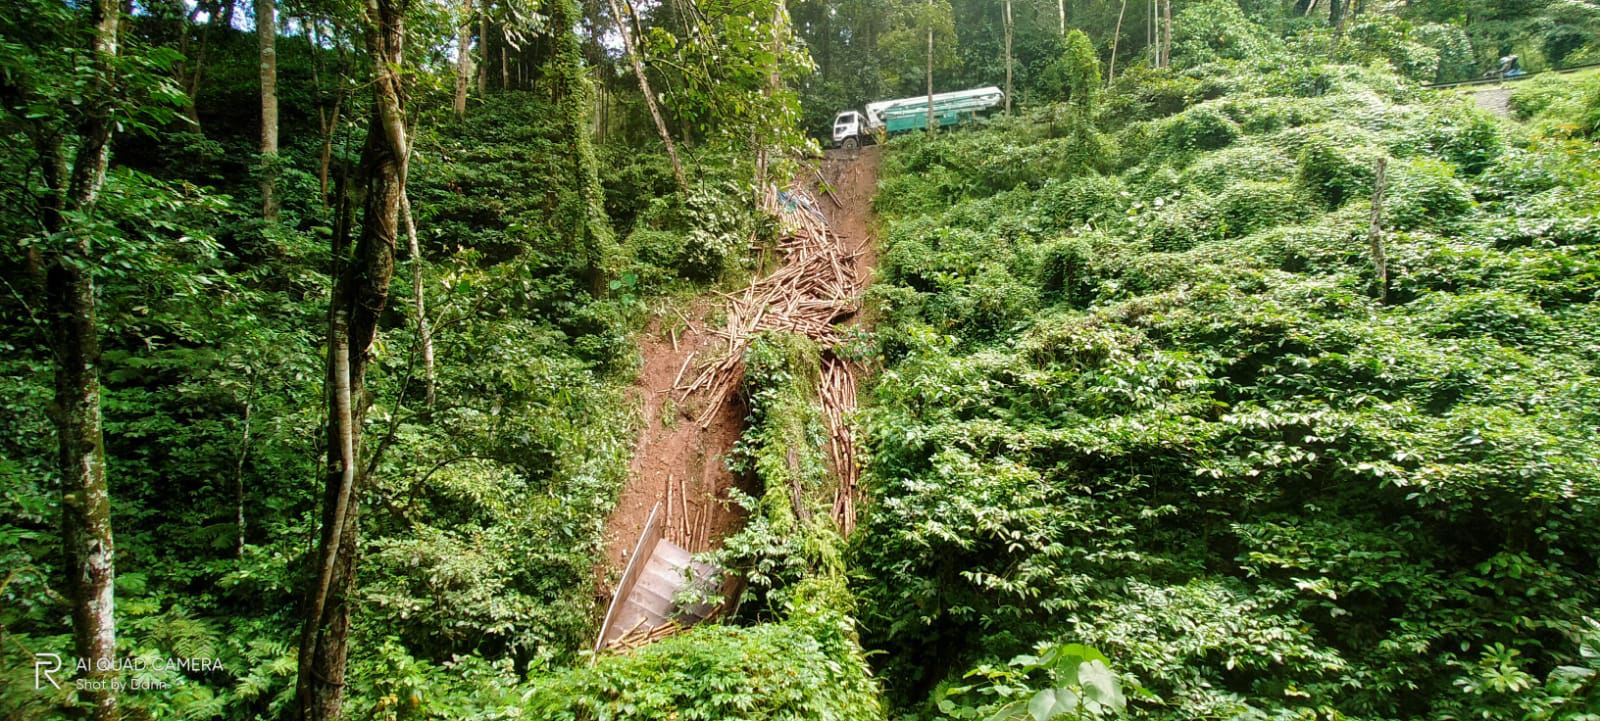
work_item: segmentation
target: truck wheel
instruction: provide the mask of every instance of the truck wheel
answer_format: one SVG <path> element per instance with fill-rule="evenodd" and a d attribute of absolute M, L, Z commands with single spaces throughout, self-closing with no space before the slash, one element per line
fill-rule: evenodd
<path fill-rule="evenodd" d="M 856 150 L 859 146 L 859 139 L 855 136 L 851 136 L 844 139 L 841 143 L 841 147 L 847 150 Z"/>

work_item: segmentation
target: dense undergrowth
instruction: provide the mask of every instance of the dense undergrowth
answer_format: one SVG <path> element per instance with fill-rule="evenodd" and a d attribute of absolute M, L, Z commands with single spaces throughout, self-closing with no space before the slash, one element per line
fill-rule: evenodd
<path fill-rule="evenodd" d="M 626 396 L 637 358 L 632 336 L 654 303 L 735 271 L 755 220 L 730 179 L 749 170 L 708 149 L 688 200 L 676 193 L 661 155 L 603 146 L 607 209 L 621 238 L 603 262 L 616 279 L 599 295 L 583 281 L 583 251 L 570 240 L 579 198 L 548 99 L 532 92 L 490 95 L 465 123 L 442 121 L 419 134 L 410 177 L 437 362 L 436 401 L 428 408 L 409 300 L 411 261 L 403 260 L 371 379 L 375 482 L 361 519 L 367 534 L 354 624 L 349 713 L 361 718 L 427 718 L 498 712 L 497 693 L 531 670 L 567 662 L 587 644 L 595 627 L 594 577 L 604 520 L 623 481 L 632 440 L 632 404 Z M 171 690 L 127 695 L 127 718 L 247 718 L 280 716 L 293 696 L 299 601 L 316 526 L 317 486 L 326 439 L 321 429 L 329 238 L 337 221 L 317 204 L 316 143 L 295 144 L 284 164 L 285 204 L 280 225 L 263 226 L 248 203 L 251 177 L 225 160 L 245 138 L 217 133 L 161 154 L 130 136 L 100 204 L 103 222 L 127 235 L 101 282 L 106 439 L 117 537 L 119 648 L 132 658 L 214 657 L 222 670 L 146 674 Z M 7 300 L 0 366 L 0 452 L 0 557 L 5 670 L 0 716 L 45 717 L 66 692 L 34 691 L 31 651 L 72 647 L 65 604 L 49 585 L 61 572 L 47 404 L 52 373 L 27 308 Z M 335 138 L 333 175 L 359 151 L 360 132 Z M 207 99 L 228 106 L 226 83 Z M 286 66 L 300 61 L 292 45 L 284 50 Z"/>
<path fill-rule="evenodd" d="M 854 599 L 847 586 L 839 536 L 828 513 L 832 490 L 822 452 L 822 426 L 816 391 L 820 357 L 818 345 L 800 335 L 769 334 L 755 338 L 748 351 L 743 390 L 751 406 L 746 428 L 733 457 L 732 468 L 753 485 L 756 495 L 740 495 L 748 514 L 744 526 L 707 559 L 742 573 L 745 589 L 728 625 L 698 627 L 631 653 L 600 656 L 591 667 L 579 667 L 532 679 L 527 708 L 539 718 L 587 721 L 594 719 L 738 719 L 870 721 L 884 717 L 880 690 L 859 644 Z"/>
<path fill-rule="evenodd" d="M 1592 119 L 1600 98 L 1584 78 L 1526 86 L 1513 101 L 1535 123 L 1505 123 L 1452 96 L 1427 94 L 1382 66 L 1322 64 L 1266 41 L 1176 48 L 1200 60 L 1172 73 L 1130 72 L 1097 109 L 1047 108 L 977 131 L 893 142 L 876 204 L 887 220 L 877 332 L 886 363 L 866 419 L 873 506 L 851 547 L 863 624 L 894 704 L 923 716 L 943 713 L 935 704 L 969 670 L 1053 641 L 1091 642 L 1158 696 L 1131 703 L 1135 718 L 1460 719 L 1590 719 L 1600 706 L 1600 573 L 1600 448 L 1593 433 L 1600 424 L 1600 158 Z M 1380 302 L 1367 238 L 1376 159 L 1388 158 L 1383 240 L 1389 284 Z M 1231 27 L 1193 42 L 1265 35 L 1236 16 Z M 1188 11 L 1228 16 L 1213 3 Z"/>

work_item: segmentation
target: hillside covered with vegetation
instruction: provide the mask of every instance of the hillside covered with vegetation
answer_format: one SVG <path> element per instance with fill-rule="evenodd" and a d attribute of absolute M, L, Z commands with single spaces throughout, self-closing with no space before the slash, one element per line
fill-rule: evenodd
<path fill-rule="evenodd" d="M 14 0 L 0 12 L 0 564 L 0 717 L 20 719 L 729 719 L 1207 719 L 1595 721 L 1600 707 L 1600 72 L 1546 73 L 1503 85 L 1506 115 L 1466 91 L 1423 87 L 1484 76 L 1513 54 L 1530 74 L 1600 62 L 1600 7 L 1585 0 L 1042 0 L 605 1 Z M 792 332 L 761 332 L 741 352 L 736 443 L 705 459 L 738 479 L 724 503 L 739 519 L 703 557 L 741 578 L 735 612 L 638 649 L 591 651 L 619 575 L 605 552 L 640 433 L 644 349 L 725 319 L 729 295 L 773 269 L 785 232 L 761 199 L 818 179 L 815 197 L 875 236 L 855 254 L 876 276 L 831 346 Z M 1005 88 L 1008 104 L 973 124 L 885 139 L 875 196 L 840 200 L 819 171 L 869 162 L 852 150 L 820 154 L 834 115 L 873 100 L 989 85 Z M 843 484 L 818 387 L 825 364 L 856 368 L 861 406 L 851 417 L 861 493 Z M 860 505 L 855 525 L 836 522 L 841 497 Z"/>
<path fill-rule="evenodd" d="M 867 422 L 876 507 L 854 547 L 868 646 L 885 650 L 884 679 L 901 705 L 961 703 L 965 674 L 1046 641 L 1068 638 L 1097 646 L 1162 700 L 1135 701 L 1139 718 L 1589 718 L 1596 708 L 1600 453 L 1597 443 L 1600 159 L 1596 76 L 1518 87 L 1513 104 L 1532 124 L 1501 122 L 1457 95 L 1422 91 L 1387 67 L 1295 62 L 1308 49 L 1276 40 L 1224 1 L 1189 7 L 1178 24 L 1210 22 L 1218 34 L 1178 39 L 1172 57 L 1205 60 L 1162 78 L 1127 76 L 1097 98 L 1025 113 L 982 132 L 896 142 L 876 205 L 887 218 L 878 334 L 886 363 Z M 1230 59 L 1218 38 L 1253 38 L 1251 49 Z M 1373 212 L 1377 161 L 1386 160 L 1380 212 Z M 1380 247 L 1386 281 L 1375 274 L 1374 247 Z"/>

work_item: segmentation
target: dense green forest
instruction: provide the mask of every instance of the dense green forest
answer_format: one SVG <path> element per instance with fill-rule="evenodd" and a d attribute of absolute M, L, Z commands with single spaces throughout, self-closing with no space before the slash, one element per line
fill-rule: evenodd
<path fill-rule="evenodd" d="M 22 719 L 1011 719 L 1600 720 L 1600 70 L 1600 4 L 1587 0 L 745 0 L 597 1 L 13 0 L 0 5 L 0 285 L 0 717 Z M 700 557 L 740 577 L 738 604 L 718 619 L 634 649 L 592 651 L 619 577 L 605 553 L 644 427 L 697 421 L 640 413 L 644 354 L 731 313 L 718 304 L 773 270 L 791 242 L 769 198 L 806 197 L 863 227 L 875 278 L 848 321 L 817 335 L 764 331 L 740 348 L 737 443 L 706 460 L 739 480 L 726 504 L 741 520 Z M 824 150 L 834 115 L 872 101 L 993 85 L 1007 105 L 960 127 L 900 135 L 867 152 Z M 843 457 L 825 391 L 848 364 L 861 399 Z M 848 205 L 829 183 L 880 166 L 869 208 Z M 1527 77 L 1497 82 L 1510 55 Z"/>

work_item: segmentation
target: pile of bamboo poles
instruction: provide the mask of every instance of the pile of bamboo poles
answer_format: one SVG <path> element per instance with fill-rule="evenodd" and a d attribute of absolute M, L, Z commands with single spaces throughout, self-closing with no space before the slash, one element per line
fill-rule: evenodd
<path fill-rule="evenodd" d="M 838 481 L 833 501 L 832 514 L 842 535 L 849 535 L 855 526 L 856 514 L 855 506 L 858 495 L 859 469 L 855 453 L 854 432 L 848 416 L 857 407 L 856 384 L 850 363 L 830 354 L 824 358 L 819 389 L 819 398 L 828 423 L 831 463 Z"/>
<path fill-rule="evenodd" d="M 664 534 L 668 539 L 685 549 L 694 552 L 709 550 L 713 522 L 717 508 L 714 502 L 697 503 L 693 508 L 689 505 L 690 482 L 686 479 L 675 479 L 670 473 L 667 480 L 667 495 L 664 511 Z"/>
<path fill-rule="evenodd" d="M 631 650 L 673 635 L 688 628 L 675 620 L 671 621 L 650 629 L 645 629 L 642 625 L 642 621 L 607 645 L 607 648 L 619 651 Z"/>
<path fill-rule="evenodd" d="M 708 331 L 723 340 L 720 357 L 700 367 L 691 380 L 684 382 L 696 353 L 685 360 L 673 383 L 681 403 L 698 392 L 708 399 L 698 421 L 702 429 L 708 426 L 743 381 L 743 358 L 753 335 L 763 331 L 797 332 L 816 341 L 826 349 L 818 395 L 829 426 L 830 459 L 839 481 L 831 512 L 841 531 L 847 534 L 854 528 L 859 475 L 849 417 L 856 407 L 855 380 L 849 363 L 837 358 L 832 351 L 844 340 L 834 325 L 857 312 L 863 285 L 856 268 L 858 253 L 848 253 L 844 239 L 831 231 L 809 192 L 800 189 L 781 192 L 769 185 L 762 198 L 763 207 L 778 219 L 783 238 L 778 247 L 783 265 L 735 294 L 722 294 L 729 302 L 724 327 Z M 681 532 L 692 549 L 709 540 L 709 523 L 698 533 L 686 529 Z"/>
<path fill-rule="evenodd" d="M 861 286 L 855 271 L 856 254 L 845 253 L 843 240 L 829 230 L 807 192 L 789 191 L 781 200 L 770 186 L 766 198 L 767 209 L 778 217 L 785 236 L 778 249 L 784 262 L 778 269 L 750 284 L 740 294 L 723 294 L 729 301 L 725 325 L 708 331 L 724 340 L 720 358 L 704 366 L 689 382 L 675 385 L 680 402 L 701 391 L 707 393 L 707 404 L 697 422 L 706 428 L 742 380 L 744 354 L 752 337 L 760 331 L 784 331 L 802 334 L 830 348 L 841 340 L 833 325 L 857 311 Z M 687 359 L 677 375 L 680 383 L 694 357 Z"/>

